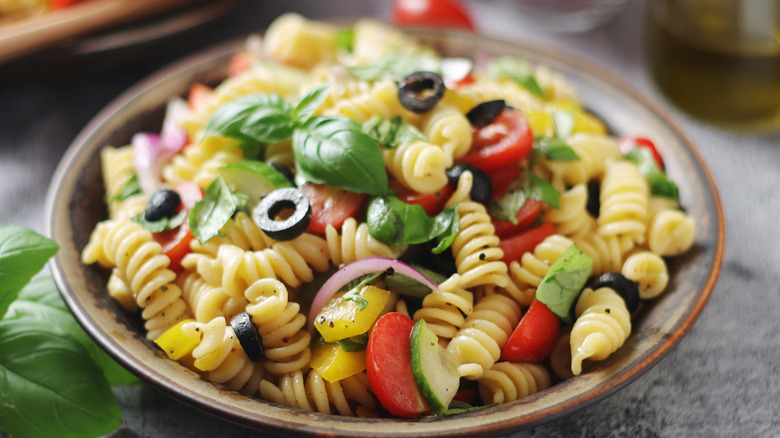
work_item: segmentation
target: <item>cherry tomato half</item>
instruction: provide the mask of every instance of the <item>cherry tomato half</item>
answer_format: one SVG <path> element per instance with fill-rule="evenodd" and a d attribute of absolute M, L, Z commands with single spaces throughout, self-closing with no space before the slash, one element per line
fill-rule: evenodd
<path fill-rule="evenodd" d="M 408 189 L 395 179 L 391 177 L 389 184 L 391 188 L 397 195 L 399 199 L 409 204 L 416 204 L 422 206 L 426 213 L 430 216 L 435 216 L 443 210 L 446 203 L 454 191 L 453 183 L 448 184 L 438 191 L 430 194 L 421 194 Z"/>
<path fill-rule="evenodd" d="M 475 31 L 475 26 L 467 8 L 457 0 L 394 0 L 391 9 L 391 20 L 394 25 L 401 27 L 429 27 L 448 28 Z"/>
<path fill-rule="evenodd" d="M 484 171 L 490 173 L 494 171 L 517 163 L 531 153 L 533 144 L 533 136 L 526 118 L 523 112 L 514 108 L 506 107 L 492 123 L 482 128 L 474 129 L 472 147 L 466 155 L 458 160 L 464 162 L 472 164 Z"/>
<path fill-rule="evenodd" d="M 560 332 L 560 319 L 543 303 L 534 299 L 528 310 L 523 316 L 504 347 L 500 356 L 501 361 L 524 362 L 541 362 L 549 355 L 557 343 Z"/>
<path fill-rule="evenodd" d="M 642 137 L 622 137 L 619 143 L 621 151 L 625 154 L 630 150 L 636 147 L 645 148 L 649 150 L 652 154 L 653 158 L 660 170 L 665 170 L 665 167 L 663 159 L 652 140 Z"/>
<path fill-rule="evenodd" d="M 235 54 L 230 58 L 228 66 L 228 76 L 233 77 L 237 76 L 245 71 L 249 69 L 252 63 L 252 55 L 245 51 L 240 51 Z"/>
<path fill-rule="evenodd" d="M 190 252 L 190 244 L 194 237 L 190 228 L 189 221 L 185 220 L 179 227 L 158 233 L 153 233 L 154 240 L 161 245 L 163 253 L 170 258 L 169 270 L 177 271 L 181 269 L 181 261 L 186 254 Z M 197 201 L 203 198 L 203 193 L 201 188 L 195 183 L 185 183 L 175 188 L 176 192 L 180 195 L 181 203 L 177 212 L 184 211 L 189 212 L 194 206 Z"/>
<path fill-rule="evenodd" d="M 499 247 L 504 251 L 503 261 L 508 264 L 513 261 L 519 261 L 524 253 L 533 251 L 533 249 L 547 237 L 555 233 L 553 223 L 546 222 L 537 227 L 529 229 L 514 236 L 500 240 Z"/>
<path fill-rule="evenodd" d="M 199 83 L 193 83 L 190 88 L 187 99 L 188 105 L 191 110 L 196 111 L 205 103 L 209 96 L 213 93 L 213 89 L 203 84 Z"/>
<path fill-rule="evenodd" d="M 312 209 L 311 221 L 308 228 L 313 232 L 321 234 L 325 233 L 326 226 L 331 224 L 334 228 L 339 229 L 345 220 L 350 217 L 354 217 L 364 206 L 368 195 L 348 191 L 338 188 L 322 184 L 307 183 L 301 189 L 310 201 Z"/>
<path fill-rule="evenodd" d="M 532 225 L 540 215 L 542 203 L 537 200 L 528 198 L 516 215 L 518 223 L 514 224 L 510 221 L 492 218 L 492 223 L 495 229 L 495 234 L 500 238 L 508 238 L 526 229 Z"/>
<path fill-rule="evenodd" d="M 366 351 L 367 375 L 372 390 L 383 407 L 393 415 L 401 417 L 415 417 L 430 410 L 425 401 L 415 381 L 412 370 L 410 346 L 410 336 L 414 323 L 409 317 L 397 312 L 389 312 L 378 319 L 370 333 Z"/>
<path fill-rule="evenodd" d="M 507 193 L 512 182 L 522 173 L 522 169 L 518 166 L 508 166 L 491 172 L 490 177 L 492 184 L 492 188 L 491 199 L 498 199 Z"/>

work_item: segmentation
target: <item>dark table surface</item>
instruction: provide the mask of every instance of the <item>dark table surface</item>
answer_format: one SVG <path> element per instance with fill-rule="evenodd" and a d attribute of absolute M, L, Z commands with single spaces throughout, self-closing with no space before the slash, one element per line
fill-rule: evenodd
<path fill-rule="evenodd" d="M 551 33 L 521 26 L 495 1 L 473 2 L 476 19 L 484 34 L 541 46 L 582 58 L 605 68 L 664 109 L 698 149 L 712 173 L 721 196 L 726 223 L 726 250 L 718 283 L 703 314 L 677 347 L 646 374 L 608 398 L 549 424 L 515 434 L 519 437 L 610 436 L 780 436 L 780 268 L 780 239 L 776 224 L 780 209 L 780 133 L 733 132 L 700 122 L 678 111 L 663 98 L 650 80 L 644 55 L 643 35 L 646 0 L 635 0 L 613 21 L 592 31 L 576 35 Z M 240 37 L 262 29 L 283 11 L 296 11 L 311 18 L 371 15 L 387 18 L 386 2 L 346 1 L 265 0 L 248 2 L 194 34 L 160 45 L 86 61 L 66 62 L 50 67 L 37 65 L 20 75 L 18 71 L 0 83 L 0 224 L 18 224 L 44 233 L 44 202 L 51 176 L 68 145 L 95 114 L 126 88 L 168 63 L 217 42 Z M 263 435 L 191 409 L 145 385 L 115 390 L 123 407 L 124 421 L 112 437 L 246 437 Z"/>

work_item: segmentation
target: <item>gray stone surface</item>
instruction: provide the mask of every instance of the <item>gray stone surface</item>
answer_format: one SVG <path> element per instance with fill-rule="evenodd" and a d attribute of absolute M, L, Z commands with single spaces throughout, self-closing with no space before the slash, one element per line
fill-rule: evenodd
<path fill-rule="evenodd" d="M 780 343 L 778 318 L 780 306 L 780 239 L 776 226 L 780 205 L 780 134 L 735 133 L 696 121 L 674 109 L 661 97 L 649 79 L 643 53 L 644 0 L 635 0 L 611 23 L 582 35 L 558 35 L 521 27 L 493 1 L 474 1 L 476 18 L 488 35 L 550 47 L 603 66 L 661 105 L 690 138 L 708 164 L 719 189 L 726 220 L 726 249 L 722 272 L 710 302 L 695 325 L 675 349 L 647 373 L 612 396 L 571 415 L 534 429 L 517 433 L 515 437 L 694 436 L 780 437 Z M 124 89 L 171 60 L 201 48 L 201 43 L 184 44 L 172 52 L 107 73 L 91 74 L 87 65 L 78 78 L 61 79 L 56 71 L 40 79 L 2 81 L 0 91 L 0 223 L 12 223 L 43 231 L 43 203 L 51 174 L 70 141 L 99 110 Z M 261 434 L 202 414 L 143 385 L 116 390 L 123 407 L 123 425 L 112 437 L 249 437 Z M 387 4 L 339 0 L 331 2 L 265 0 L 247 4 L 212 31 L 214 41 L 261 29 L 281 11 L 294 10 L 313 18 L 387 13 Z"/>

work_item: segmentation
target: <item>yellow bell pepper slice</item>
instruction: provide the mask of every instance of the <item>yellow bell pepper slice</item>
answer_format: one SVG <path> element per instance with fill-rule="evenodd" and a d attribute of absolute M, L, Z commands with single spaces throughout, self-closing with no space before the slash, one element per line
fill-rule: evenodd
<path fill-rule="evenodd" d="M 366 351 L 348 352 L 344 350 L 336 343 L 325 343 L 313 349 L 310 364 L 324 379 L 332 383 L 344 379 L 360 372 L 366 369 Z"/>
<path fill-rule="evenodd" d="M 196 321 L 192 319 L 187 319 L 180 322 L 167 330 L 154 341 L 172 360 L 178 360 L 186 355 L 191 353 L 199 344 L 202 339 L 194 333 L 187 333 L 181 327 L 186 323 Z"/>
<path fill-rule="evenodd" d="M 390 296 L 390 292 L 370 285 L 362 287 L 354 296 L 347 296 L 345 292 L 335 294 L 327 303 L 316 317 L 314 324 L 326 342 L 333 342 L 362 334 L 366 332 L 371 328 L 383 309 Z"/>

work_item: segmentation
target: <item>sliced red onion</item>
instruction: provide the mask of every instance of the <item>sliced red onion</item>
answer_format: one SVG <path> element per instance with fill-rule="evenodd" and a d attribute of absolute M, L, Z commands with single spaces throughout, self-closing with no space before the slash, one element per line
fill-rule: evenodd
<path fill-rule="evenodd" d="M 179 127 L 178 119 L 181 111 L 173 102 L 169 102 L 166 113 L 161 134 L 147 133 L 139 133 L 134 135 L 131 142 L 133 149 L 133 162 L 140 187 L 145 194 L 150 195 L 162 187 L 161 175 L 163 166 L 177 153 L 183 148 L 187 141 L 187 133 Z"/>
<path fill-rule="evenodd" d="M 346 284 L 355 279 L 364 275 L 386 271 L 392 269 L 393 273 L 398 273 L 409 277 L 420 282 L 434 291 L 438 291 L 438 286 L 432 281 L 419 271 L 407 264 L 395 259 L 377 256 L 361 259 L 346 265 L 334 273 L 322 286 L 315 296 L 312 303 L 308 319 L 308 328 L 311 333 L 314 329 L 314 319 L 320 312 L 325 305 L 332 297 L 336 293 Z"/>

